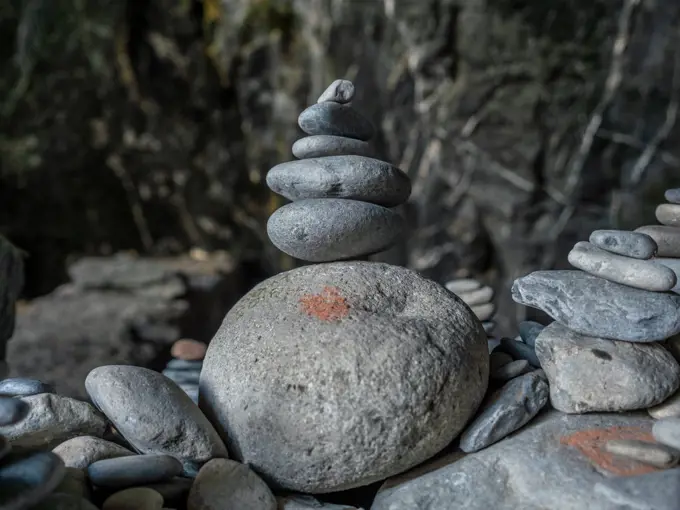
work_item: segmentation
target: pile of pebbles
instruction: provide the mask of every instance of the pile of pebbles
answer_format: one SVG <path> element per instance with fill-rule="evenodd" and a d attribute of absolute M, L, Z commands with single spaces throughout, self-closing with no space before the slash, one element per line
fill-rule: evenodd
<path fill-rule="evenodd" d="M 374 128 L 369 120 L 350 105 L 355 93 L 354 85 L 346 80 L 337 80 L 319 97 L 318 102 L 302 112 L 298 120 L 299 127 L 308 135 L 295 143 L 292 152 L 298 160 L 278 164 L 267 173 L 266 183 L 272 191 L 292 201 L 277 210 L 268 221 L 267 232 L 274 245 L 282 251 L 298 259 L 314 262 L 324 262 L 349 259 L 370 255 L 387 249 L 400 237 L 404 228 L 402 217 L 393 208 L 407 201 L 411 192 L 411 182 L 406 174 L 391 164 L 375 158 L 368 142 L 374 134 Z"/>

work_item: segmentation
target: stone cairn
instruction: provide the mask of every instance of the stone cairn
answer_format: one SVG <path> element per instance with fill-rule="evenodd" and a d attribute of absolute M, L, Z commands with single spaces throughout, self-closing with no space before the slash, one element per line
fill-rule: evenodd
<path fill-rule="evenodd" d="M 496 326 L 493 318 L 495 312 L 494 295 L 493 289 L 489 285 L 484 285 L 476 279 L 468 278 L 462 278 L 449 281 L 444 285 L 447 289 L 455 294 L 463 300 L 482 323 L 485 332 L 490 335 Z"/>

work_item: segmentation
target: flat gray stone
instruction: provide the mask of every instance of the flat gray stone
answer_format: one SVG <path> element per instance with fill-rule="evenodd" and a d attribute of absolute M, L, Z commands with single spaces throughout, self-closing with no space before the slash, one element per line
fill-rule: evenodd
<path fill-rule="evenodd" d="M 371 157 L 375 157 L 375 152 L 369 143 L 352 138 L 328 135 L 317 135 L 304 137 L 296 141 L 292 147 L 292 154 L 299 159 L 316 158 L 330 156 L 342 156 L 353 155 Z"/>
<path fill-rule="evenodd" d="M 655 263 L 661 264 L 670 269 L 675 273 L 677 280 L 677 284 L 670 290 L 676 294 L 680 294 L 680 258 L 662 258 L 658 257 L 654 259 Z"/>
<path fill-rule="evenodd" d="M 223 510 L 228 509 L 251 510 L 277 510 L 277 502 L 269 487 L 248 466 L 232 460 L 220 459 L 213 459 L 201 468 L 189 492 L 188 503 L 189 510 Z"/>
<path fill-rule="evenodd" d="M 88 477 L 95 486 L 110 488 L 124 488 L 168 481 L 181 474 L 183 470 L 182 464 L 174 457 L 167 455 L 135 455 L 124 457 L 118 457 L 100 460 L 93 463 L 87 468 Z"/>
<path fill-rule="evenodd" d="M 519 334 L 523 342 L 529 346 L 534 348 L 536 339 L 545 326 L 539 323 L 532 321 L 524 321 L 519 324 Z"/>
<path fill-rule="evenodd" d="M 456 279 L 458 280 L 453 280 L 446 283 L 445 286 L 449 291 L 455 293 L 453 294 L 459 295 L 462 293 L 470 292 L 478 289 L 482 287 L 482 283 L 474 279 Z"/>
<path fill-rule="evenodd" d="M 45 393 L 54 393 L 54 388 L 50 385 L 34 379 L 24 378 L 10 378 L 0 381 L 0 396 L 8 396 L 12 397 L 17 396 L 27 396 Z"/>
<path fill-rule="evenodd" d="M 274 276 L 254 288 L 231 309 L 208 348 L 201 377 L 201 407 L 228 441 L 234 457 L 247 463 L 274 486 L 307 493 L 331 492 L 369 484 L 423 462 L 452 442 L 482 402 L 488 382 L 488 352 L 486 336 L 479 322 L 459 299 L 438 284 L 405 268 L 381 263 L 349 262 L 306 266 Z"/>
<path fill-rule="evenodd" d="M 183 462 L 186 473 L 193 473 L 203 464 L 214 457 L 228 457 L 224 444 L 211 424 L 190 398 L 174 383 L 158 373 L 144 368 L 131 366 L 104 366 L 92 370 L 85 381 L 85 386 L 92 400 L 107 416 L 121 435 L 141 454 L 168 454 Z"/>
<path fill-rule="evenodd" d="M 540 360 L 537 356 L 534 348 L 520 341 L 509 338 L 502 338 L 498 350 L 505 352 L 515 359 L 523 359 L 528 361 L 533 366 L 537 368 L 541 368 Z"/>
<path fill-rule="evenodd" d="M 334 102 L 344 104 L 351 102 L 355 94 L 355 86 L 350 80 L 338 79 L 331 83 L 331 84 L 318 98 L 317 103 L 328 102 Z"/>
<path fill-rule="evenodd" d="M 635 342 L 652 342 L 666 339 L 680 332 L 680 296 L 668 293 L 650 292 L 607 281 L 580 271 L 560 270 L 562 271 L 537 271 L 515 281 L 512 288 L 512 298 L 518 303 L 540 309 L 569 328 L 583 335 Z"/>
<path fill-rule="evenodd" d="M 530 372 L 532 368 L 528 361 L 521 358 L 520 360 L 512 361 L 492 371 L 490 375 L 492 380 L 502 382 L 508 381 L 526 373 Z M 496 355 L 496 352 L 491 353 Z"/>
<path fill-rule="evenodd" d="M 462 434 L 460 438 L 460 449 L 467 453 L 475 452 L 494 444 L 520 428 L 530 421 L 547 404 L 549 397 L 549 388 L 545 381 L 533 372 L 510 380 L 496 395 L 491 397 L 491 402 L 486 405 Z"/>
<path fill-rule="evenodd" d="M 133 455 L 134 453 L 126 448 L 117 444 L 97 437 L 89 436 L 82 436 L 73 438 L 62 443 L 52 451 L 61 458 L 67 468 L 85 469 L 91 464 L 100 460 Z"/>
<path fill-rule="evenodd" d="M 568 256 L 569 263 L 573 266 L 586 272 L 609 281 L 644 290 L 659 292 L 671 290 L 677 284 L 677 278 L 674 272 L 665 266 L 657 264 L 652 261 L 635 259 L 619 255 L 603 250 L 588 242 L 578 242 L 570 252 Z"/>
<path fill-rule="evenodd" d="M 494 292 L 492 288 L 488 286 L 485 286 L 478 289 L 458 294 L 461 299 L 469 306 L 473 306 L 486 304 L 492 302 L 494 297 Z"/>
<path fill-rule="evenodd" d="M 658 244 L 657 257 L 665 257 L 676 258 L 680 257 L 680 229 L 675 227 L 662 225 L 653 225 L 651 226 L 645 226 L 637 228 L 636 232 L 644 233 L 652 238 Z"/>
<path fill-rule="evenodd" d="M 332 102 L 323 102 L 311 106 L 304 110 L 298 117 L 298 124 L 303 131 L 309 135 L 329 135 L 353 138 L 365 141 L 369 140 L 374 134 L 374 128 L 370 121 L 350 106 Z"/>
<path fill-rule="evenodd" d="M 656 217 L 659 222 L 664 225 L 674 227 L 680 227 L 680 204 L 660 204 L 656 210 Z"/>
<path fill-rule="evenodd" d="M 659 419 L 671 417 L 680 417 L 680 391 L 677 391 L 661 403 L 648 409 L 648 413 L 654 418 Z"/>
<path fill-rule="evenodd" d="M 658 248 L 655 241 L 647 235 L 637 232 L 618 230 L 597 230 L 592 232 L 589 241 L 594 245 L 602 249 L 615 254 L 638 259 L 651 259 L 656 253 Z"/>
<path fill-rule="evenodd" d="M 659 442 L 677 450 L 680 451 L 680 418 L 674 418 L 665 418 L 655 422 L 652 431 L 654 438 Z"/>
<path fill-rule="evenodd" d="M 680 499 L 680 468 L 660 471 L 633 477 L 615 477 L 598 482 L 593 489 L 598 496 L 604 497 L 614 505 L 606 508 L 614 510 L 677 510 Z M 588 508 L 593 508 L 590 504 Z"/>
<path fill-rule="evenodd" d="M 363 156 L 329 156 L 320 158 L 306 159 L 282 163 L 270 169 L 265 179 L 269 188 L 292 201 L 314 198 L 343 198 L 368 202 L 388 207 L 397 206 L 407 201 L 411 192 L 411 183 L 409 177 L 398 168 L 386 162 Z"/>
<path fill-rule="evenodd" d="M 60 483 L 64 475 L 65 469 L 63 464 L 59 458 L 50 452 L 35 452 L 37 453 L 23 454 L 13 453 L 3 459 L 0 465 L 0 510 L 23 510 L 30 509 L 51 493 Z"/>
<path fill-rule="evenodd" d="M 28 413 L 24 419 L 14 424 L 0 427 L 0 434 L 8 438 L 12 443 L 14 448 L 27 449 L 51 449 L 63 442 L 74 437 L 84 435 L 103 436 L 106 430 L 107 422 L 104 416 L 88 403 L 53 394 L 40 394 L 21 398 L 29 407 Z"/>
<path fill-rule="evenodd" d="M 665 199 L 669 202 L 675 204 L 680 204 L 680 188 L 676 188 L 674 189 L 670 189 L 666 190 L 665 195 Z"/>
<path fill-rule="evenodd" d="M 649 472 L 649 468 L 625 459 L 613 464 L 608 454 L 602 455 L 601 440 L 620 435 L 647 436 L 651 427 L 651 418 L 638 414 L 626 415 L 610 414 L 566 415 L 556 411 L 548 411 L 541 414 L 513 435 L 485 449 L 468 455 L 438 469 L 396 485 L 379 491 L 370 510 L 431 510 L 454 509 L 477 510 L 574 510 L 578 509 L 605 510 L 617 510 L 645 508 L 677 508 L 677 499 L 666 486 L 654 507 L 620 506 L 621 493 L 617 491 L 595 491 L 595 487 L 613 480 L 635 480 L 630 475 Z M 652 494 L 659 484 L 655 481 L 641 478 L 634 486 L 635 491 Z"/>
<path fill-rule="evenodd" d="M 272 242 L 278 249 L 298 259 L 314 262 L 323 262 L 354 258 L 379 252 L 388 248 L 401 237 L 404 226 L 402 217 L 392 210 L 376 205 L 358 201 L 342 199 L 307 199 L 284 205 L 271 215 L 267 224 L 267 232 Z"/>
<path fill-rule="evenodd" d="M 662 402 L 680 388 L 680 366 L 664 347 L 656 343 L 643 344 L 610 340 L 579 335 L 556 322 L 544 328 L 536 342 L 536 353 L 549 380 L 552 407 L 566 413 L 581 413 L 599 411 L 615 412 L 644 409 Z"/>
<path fill-rule="evenodd" d="M 15 424 L 23 419 L 28 415 L 29 409 L 29 405 L 20 399 L 8 397 L 0 397 L 0 426 L 6 426 Z"/>
<path fill-rule="evenodd" d="M 673 449 L 662 444 L 647 441 L 626 439 L 609 440 L 605 444 L 605 451 L 620 457 L 625 457 L 649 465 L 662 469 L 672 468 L 677 464 L 680 453 Z"/>

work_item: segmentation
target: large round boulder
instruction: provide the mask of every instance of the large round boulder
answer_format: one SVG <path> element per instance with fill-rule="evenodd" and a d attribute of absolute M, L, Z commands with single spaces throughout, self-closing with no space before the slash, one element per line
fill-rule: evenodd
<path fill-rule="evenodd" d="M 275 487 L 311 493 L 333 492 L 371 483 L 403 471 L 428 459 L 452 441 L 474 414 L 486 391 L 488 375 L 488 346 L 483 328 L 467 305 L 445 288 L 407 269 L 380 263 L 360 262 L 339 262 L 302 267 L 280 274 L 256 286 L 231 309 L 207 350 L 200 382 L 200 405 L 228 445 L 233 457 L 248 464 Z"/>

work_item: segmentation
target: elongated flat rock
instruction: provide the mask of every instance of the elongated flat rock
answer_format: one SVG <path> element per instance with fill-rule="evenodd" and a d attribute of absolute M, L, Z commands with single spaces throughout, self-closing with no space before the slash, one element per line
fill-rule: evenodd
<path fill-rule="evenodd" d="M 613 412 L 640 410 L 662 403 L 680 387 L 680 366 L 666 349 L 658 343 L 643 344 L 610 340 L 576 334 L 558 322 L 554 322 L 540 333 L 536 342 L 536 354 L 549 380 L 551 402 L 554 408 L 566 413 L 580 413 L 604 411 Z"/>
<path fill-rule="evenodd" d="M 662 444 L 645 441 L 628 439 L 618 439 L 605 442 L 605 450 L 608 452 L 618 456 L 624 457 L 662 469 L 666 469 L 674 467 L 678 462 L 678 452 Z"/>
<path fill-rule="evenodd" d="M 651 261 L 635 259 L 619 255 L 603 250 L 588 242 L 578 242 L 568 255 L 569 263 L 576 268 L 609 281 L 648 291 L 663 292 L 671 290 L 677 283 L 676 275 L 671 269 Z"/>
<path fill-rule="evenodd" d="M 670 269 L 676 274 L 677 283 L 671 290 L 677 294 L 680 294 L 680 258 L 654 258 L 654 263 L 661 264 Z"/>
<path fill-rule="evenodd" d="M 651 226 L 645 226 L 637 228 L 636 232 L 644 233 L 652 238 L 658 245 L 657 257 L 668 257 L 675 258 L 680 257 L 680 228 L 663 225 L 653 225 Z"/>
<path fill-rule="evenodd" d="M 403 228 L 403 220 L 399 214 L 389 209 L 376 205 L 358 201 L 342 199 L 308 199 L 294 202 L 281 207 L 268 219 L 267 230 L 270 239 L 278 249 L 298 259 L 316 262 L 323 262 L 353 258 L 379 252 L 391 246 L 401 235 Z"/>
<path fill-rule="evenodd" d="M 657 207 L 656 212 L 656 217 L 659 222 L 664 225 L 674 227 L 680 227 L 680 204 L 662 204 Z"/>
<path fill-rule="evenodd" d="M 268 173 L 266 179 L 269 188 L 292 201 L 314 198 L 342 198 L 369 202 L 387 207 L 391 207 L 407 202 L 411 192 L 411 182 L 407 175 L 396 167 L 386 162 L 362 156 L 331 156 L 321 158 L 307 159 L 282 163 L 272 168 Z"/>
<path fill-rule="evenodd" d="M 319 97 L 316 103 L 329 102 L 334 102 L 344 104 L 351 102 L 355 94 L 355 86 L 351 81 L 343 79 L 336 79 Z"/>
<path fill-rule="evenodd" d="M 474 279 L 464 278 L 466 279 L 459 279 L 450 281 L 445 284 L 446 289 L 455 294 L 460 296 L 460 294 L 470 292 L 482 288 L 482 283 Z"/>
<path fill-rule="evenodd" d="M 318 135 L 314 136 L 308 136 L 300 139 L 295 142 L 292 147 L 292 152 L 295 157 L 299 159 L 316 158 L 330 156 L 337 156 L 356 155 L 370 157 L 374 157 L 374 151 L 367 142 L 351 138 L 328 135 Z"/>
<path fill-rule="evenodd" d="M 670 189 L 666 190 L 665 195 L 665 199 L 669 202 L 675 204 L 680 204 L 680 188 L 676 188 L 674 189 Z"/>
<path fill-rule="evenodd" d="M 516 280 L 512 288 L 512 298 L 518 303 L 540 309 L 569 328 L 583 335 L 634 342 L 650 342 L 663 340 L 680 332 L 680 296 L 669 293 L 650 292 L 611 282 L 580 271 L 568 270 L 558 271 L 538 271 Z"/>
<path fill-rule="evenodd" d="M 302 112 L 298 119 L 298 124 L 303 131 L 310 135 L 330 135 L 346 137 L 367 141 L 374 135 L 374 128 L 370 121 L 352 107 L 334 102 L 322 102 L 309 107 Z"/>
<path fill-rule="evenodd" d="M 590 243 L 602 249 L 612 253 L 638 259 L 648 259 L 654 256 L 658 248 L 655 241 L 647 235 L 637 232 L 618 230 L 595 230 L 591 235 L 589 239 Z"/>
<path fill-rule="evenodd" d="M 99 438 L 91 436 L 79 436 L 64 442 L 55 448 L 53 452 L 61 458 L 67 468 L 85 469 L 91 464 L 100 460 L 134 455 L 134 453 L 126 448 L 115 443 Z"/>

